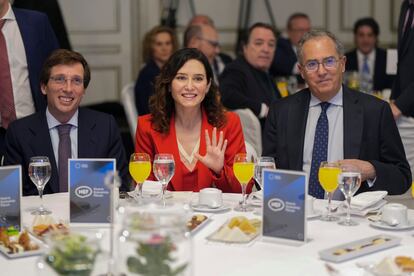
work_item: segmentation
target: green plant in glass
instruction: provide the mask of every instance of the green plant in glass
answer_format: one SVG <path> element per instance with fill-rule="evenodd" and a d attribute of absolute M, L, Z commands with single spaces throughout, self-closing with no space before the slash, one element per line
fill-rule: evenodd
<path fill-rule="evenodd" d="M 138 246 L 136 250 L 138 257 L 132 256 L 127 259 L 127 264 L 129 272 L 145 276 L 172 276 L 179 275 L 184 272 L 188 265 L 187 263 L 181 265 L 172 269 L 173 263 L 177 261 L 171 255 L 176 249 L 175 245 L 171 241 L 169 237 L 163 237 L 155 233 L 148 242 L 138 242 Z"/>

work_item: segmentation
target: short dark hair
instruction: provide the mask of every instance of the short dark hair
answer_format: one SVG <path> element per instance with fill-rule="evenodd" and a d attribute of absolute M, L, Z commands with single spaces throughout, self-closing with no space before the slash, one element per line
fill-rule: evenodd
<path fill-rule="evenodd" d="M 371 28 L 375 36 L 378 37 L 380 30 L 379 26 L 377 22 L 374 18 L 370 17 L 365 17 L 357 20 L 354 25 L 353 33 L 356 34 L 359 28 L 363 26 L 367 26 Z"/>
<path fill-rule="evenodd" d="M 84 73 L 83 80 L 84 88 L 88 87 L 91 77 L 90 69 L 88 63 L 81 54 L 77 52 L 64 49 L 57 49 L 51 53 L 44 63 L 41 70 L 40 79 L 40 84 L 47 85 L 51 74 L 51 70 L 54 66 L 61 65 L 72 65 L 76 63 L 81 63 L 84 69 Z"/>
<path fill-rule="evenodd" d="M 304 18 L 310 21 L 310 19 L 308 15 L 304 13 L 298 12 L 291 14 L 288 19 L 287 22 L 287 29 L 291 29 L 291 25 L 293 20 L 300 18 Z"/>
<path fill-rule="evenodd" d="M 202 26 L 200 25 L 191 25 L 187 27 L 184 33 L 183 40 L 183 45 L 184 47 L 188 47 L 189 44 L 191 39 L 194 37 L 201 37 L 202 35 Z"/>
<path fill-rule="evenodd" d="M 171 90 L 171 84 L 177 73 L 184 64 L 190 60 L 196 60 L 203 64 L 205 70 L 208 83 L 210 83 L 210 88 L 201 104 L 202 108 L 206 112 L 208 122 L 215 127 L 221 127 L 225 122 L 225 111 L 220 99 L 220 95 L 217 86 L 214 81 L 214 77 L 212 69 L 208 60 L 202 52 L 194 48 L 184 48 L 177 51 L 172 55 L 164 66 L 163 66 L 159 75 L 156 79 L 154 88 L 155 92 L 150 98 L 149 105 L 152 117 L 152 125 L 154 129 L 161 133 L 168 133 L 169 131 L 171 117 L 175 109 L 175 104 Z"/>
<path fill-rule="evenodd" d="M 245 45 L 249 43 L 250 38 L 251 34 L 252 33 L 254 29 L 258 28 L 262 28 L 270 30 L 273 34 L 276 40 L 277 36 L 277 33 L 275 29 L 272 25 L 265 23 L 261 22 L 257 22 L 251 26 L 250 27 L 247 32 L 247 34 L 244 40 L 244 43 Z"/>

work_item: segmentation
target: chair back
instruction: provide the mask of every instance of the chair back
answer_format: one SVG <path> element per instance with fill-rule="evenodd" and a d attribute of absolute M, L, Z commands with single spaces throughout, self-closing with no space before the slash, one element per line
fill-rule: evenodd
<path fill-rule="evenodd" d="M 237 109 L 233 111 L 238 114 L 240 118 L 243 131 L 244 139 L 254 148 L 257 155 L 261 157 L 262 151 L 262 147 L 261 126 L 259 120 L 256 116 L 250 109 L 246 108 L 247 109 Z"/>
<path fill-rule="evenodd" d="M 135 104 L 134 83 L 132 82 L 123 87 L 121 94 L 121 98 L 122 104 L 124 108 L 128 123 L 131 134 L 133 141 L 135 141 L 135 137 L 137 125 L 138 111 Z"/>

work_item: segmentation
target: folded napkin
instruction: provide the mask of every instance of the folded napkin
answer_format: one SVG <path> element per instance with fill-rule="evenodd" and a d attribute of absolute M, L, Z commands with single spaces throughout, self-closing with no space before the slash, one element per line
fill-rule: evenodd
<path fill-rule="evenodd" d="M 249 198 L 252 200 L 260 200 L 260 202 L 263 198 L 263 191 L 261 190 L 259 191 L 258 191 L 250 193 Z"/>
<path fill-rule="evenodd" d="M 352 208 L 351 206 L 351 214 L 354 215 L 361 216 L 365 216 L 370 213 L 378 213 L 387 202 L 387 201 L 383 199 L 374 204 L 361 210 L 360 209 Z M 351 204 L 352 206 L 352 201 Z"/>
<path fill-rule="evenodd" d="M 387 195 L 387 191 L 374 191 L 372 192 L 367 192 L 361 193 L 353 197 L 351 201 L 351 209 L 362 210 L 363 210 L 374 205 L 383 200 L 386 195 Z"/>

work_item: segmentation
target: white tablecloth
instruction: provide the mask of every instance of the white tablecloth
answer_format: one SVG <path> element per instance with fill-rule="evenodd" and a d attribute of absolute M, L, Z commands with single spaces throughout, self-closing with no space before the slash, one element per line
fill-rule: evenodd
<path fill-rule="evenodd" d="M 359 222 L 359 226 L 349 227 L 341 226 L 334 222 L 325 222 L 314 219 L 308 221 L 308 233 L 309 241 L 301 246 L 292 246 L 262 242 L 259 238 L 250 245 L 232 245 L 210 242 L 206 240 L 207 236 L 216 230 L 231 217 L 237 215 L 244 215 L 248 217 L 259 217 L 252 213 L 243 214 L 232 210 L 224 213 L 209 214 L 210 222 L 193 236 L 193 249 L 194 253 L 193 264 L 194 275 L 198 276 L 225 275 L 250 275 L 328 275 L 324 266 L 325 262 L 319 259 L 318 251 L 343 243 L 383 233 L 402 237 L 402 245 L 340 264 L 333 265 L 345 275 L 363 275 L 361 270 L 356 269 L 355 262 L 373 261 L 378 262 L 387 256 L 407 255 L 414 258 L 414 242 L 413 231 L 383 231 L 370 227 L 367 219 L 359 217 L 353 218 Z M 1 275 L 34 275 L 36 261 L 39 257 L 31 257 L 12 260 L 0 255 Z M 69 214 L 68 194 L 44 195 L 45 206 L 53 210 L 53 216 L 58 219 L 68 220 Z M 23 223 L 30 226 L 34 217 L 29 212 L 40 203 L 38 197 L 25 197 L 22 202 L 23 218 Z M 197 199 L 197 193 L 175 192 L 170 200 L 180 202 L 188 203 Z M 224 203 L 232 206 L 236 205 L 241 196 L 234 194 L 223 194 Z M 414 210 L 409 210 L 410 217 L 414 219 Z M 315 202 L 317 207 L 321 207 L 321 202 Z"/>

